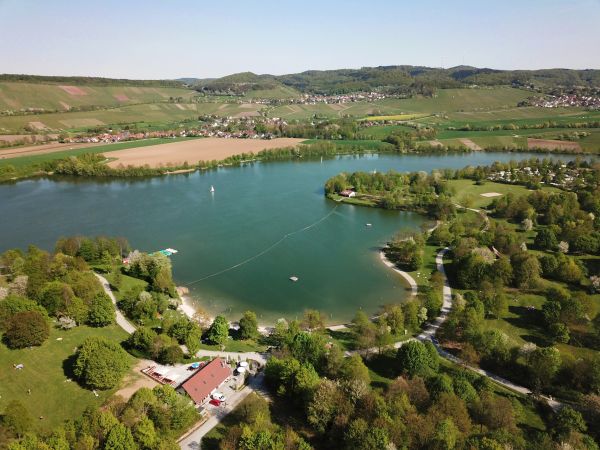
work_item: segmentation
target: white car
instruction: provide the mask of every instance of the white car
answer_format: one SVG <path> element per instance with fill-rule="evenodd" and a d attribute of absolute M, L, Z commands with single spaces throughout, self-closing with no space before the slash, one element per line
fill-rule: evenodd
<path fill-rule="evenodd" d="M 221 401 L 225 401 L 225 397 L 223 393 L 219 392 L 216 392 L 211 395 L 211 397 L 214 399 Z"/>

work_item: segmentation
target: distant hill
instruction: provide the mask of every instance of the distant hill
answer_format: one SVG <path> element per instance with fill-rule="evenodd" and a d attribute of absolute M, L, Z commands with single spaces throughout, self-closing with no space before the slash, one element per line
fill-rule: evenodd
<path fill-rule="evenodd" d="M 72 76 L 45 76 L 21 74 L 0 74 L 0 81 L 13 82 L 42 83 L 40 84 L 63 84 L 82 85 L 105 86 L 145 86 L 168 87 L 183 87 L 183 82 L 179 80 L 144 80 L 118 79 L 98 77 Z M 191 79 L 197 81 L 199 79 Z"/>
<path fill-rule="evenodd" d="M 274 89 L 282 85 L 304 93 L 337 94 L 365 90 L 380 89 L 407 94 L 420 93 L 426 95 L 439 88 L 459 88 L 473 85 L 488 86 L 508 85 L 545 90 L 565 88 L 570 89 L 577 87 L 586 88 L 600 88 L 600 70 L 545 69 L 528 71 L 524 70 L 509 71 L 467 66 L 458 66 L 449 69 L 402 65 L 396 66 L 364 67 L 359 69 L 311 70 L 299 73 L 276 76 L 267 74 L 259 75 L 249 72 L 244 72 L 210 80 L 200 80 L 194 85 L 198 90 L 206 92 L 242 94 L 249 91 Z"/>

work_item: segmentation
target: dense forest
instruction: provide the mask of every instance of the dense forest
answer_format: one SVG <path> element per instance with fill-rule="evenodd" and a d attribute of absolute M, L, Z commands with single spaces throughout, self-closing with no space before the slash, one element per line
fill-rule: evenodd
<path fill-rule="evenodd" d="M 235 74 L 212 80 L 197 80 L 196 89 L 207 92 L 219 92 L 230 91 L 236 93 L 242 93 L 250 90 L 269 89 L 281 84 L 294 88 L 304 93 L 323 94 L 337 94 L 378 89 L 397 94 L 432 94 L 435 89 L 464 87 L 474 85 L 486 86 L 509 85 L 533 88 L 544 90 L 552 88 L 595 87 L 600 86 L 600 70 L 545 69 L 528 71 L 524 70 L 499 70 L 461 66 L 446 69 L 415 66 L 401 65 L 318 71 L 312 70 L 300 73 L 277 76 L 271 75 L 257 75 L 250 72 Z"/>

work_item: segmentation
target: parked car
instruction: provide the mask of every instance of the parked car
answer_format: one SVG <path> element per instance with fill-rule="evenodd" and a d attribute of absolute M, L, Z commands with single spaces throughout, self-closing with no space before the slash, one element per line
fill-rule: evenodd
<path fill-rule="evenodd" d="M 213 405 L 218 407 L 219 406 L 221 405 L 221 401 L 217 399 L 211 399 L 209 402 L 209 404 Z"/>
<path fill-rule="evenodd" d="M 211 396 L 212 399 L 215 399 L 220 401 L 224 401 L 225 399 L 225 397 L 223 393 L 219 392 L 214 392 Z"/>

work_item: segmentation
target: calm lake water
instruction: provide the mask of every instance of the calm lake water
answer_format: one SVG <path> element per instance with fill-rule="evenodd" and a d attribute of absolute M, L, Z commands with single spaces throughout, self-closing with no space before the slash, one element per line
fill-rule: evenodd
<path fill-rule="evenodd" d="M 235 320 L 246 308 L 256 311 L 264 323 L 280 317 L 295 318 L 306 308 L 315 308 L 325 312 L 332 321 L 349 320 L 359 307 L 371 313 L 384 303 L 401 301 L 408 295 L 403 281 L 380 262 L 377 251 L 398 229 L 419 227 L 425 219 L 415 214 L 336 204 L 323 197 L 323 184 L 329 177 L 342 171 L 408 171 L 453 168 L 526 158 L 534 155 L 479 152 L 465 155 L 425 156 L 342 156 L 331 160 L 256 164 L 207 172 L 139 180 L 94 181 L 77 179 L 57 180 L 38 179 L 0 186 L 0 251 L 16 247 L 24 248 L 31 243 L 50 250 L 61 235 L 100 235 L 125 236 L 134 247 L 149 252 L 169 247 L 180 250 L 172 258 L 176 283 L 189 286 L 194 297 L 204 308 L 214 313 L 224 313 Z M 289 276 L 298 276 L 299 282 L 290 282 Z M 210 193 L 210 185 L 215 186 L 215 194 Z"/>

